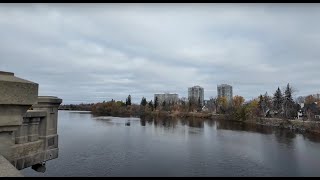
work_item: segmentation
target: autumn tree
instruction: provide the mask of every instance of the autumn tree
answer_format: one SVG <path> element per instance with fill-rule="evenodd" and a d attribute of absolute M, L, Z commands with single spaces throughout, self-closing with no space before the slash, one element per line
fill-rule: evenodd
<path fill-rule="evenodd" d="M 242 106 L 244 102 L 245 101 L 243 97 L 241 96 L 236 95 L 236 96 L 233 97 L 233 106 L 236 108 L 238 108 Z"/>
<path fill-rule="evenodd" d="M 308 95 L 305 99 L 305 102 L 304 102 L 306 105 L 311 104 L 315 102 L 316 102 L 316 98 L 313 96 L 312 95 Z"/>
<path fill-rule="evenodd" d="M 259 101 L 256 99 L 253 100 L 248 103 L 248 110 L 247 108 L 248 113 L 248 117 L 252 118 L 256 117 L 260 115 L 259 105 Z"/>
<path fill-rule="evenodd" d="M 218 102 L 219 110 L 223 113 L 225 113 L 227 109 L 228 105 L 227 98 L 224 96 L 218 98 Z"/>
<path fill-rule="evenodd" d="M 126 106 L 124 102 L 122 101 L 118 101 L 115 103 L 119 106 L 122 106 L 120 107 Z"/>
<path fill-rule="evenodd" d="M 239 121 L 247 120 L 246 119 L 245 106 L 243 106 L 244 102 L 245 101 L 243 97 L 237 95 L 233 97 L 232 103 L 232 107 L 230 107 L 228 112 L 227 113 L 230 117 L 228 118 L 233 119 Z"/>

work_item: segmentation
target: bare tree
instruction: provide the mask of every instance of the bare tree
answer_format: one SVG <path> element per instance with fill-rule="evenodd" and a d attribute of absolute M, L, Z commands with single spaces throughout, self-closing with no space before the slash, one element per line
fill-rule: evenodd
<path fill-rule="evenodd" d="M 299 104 L 302 103 L 304 103 L 305 99 L 305 97 L 301 96 L 300 96 L 296 98 L 295 102 Z"/>

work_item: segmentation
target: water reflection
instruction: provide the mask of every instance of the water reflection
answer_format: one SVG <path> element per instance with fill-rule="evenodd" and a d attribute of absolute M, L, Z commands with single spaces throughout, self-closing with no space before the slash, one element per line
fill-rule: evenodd
<path fill-rule="evenodd" d="M 265 134 L 273 134 L 272 129 L 273 128 L 260 125 L 252 124 L 248 124 L 241 122 L 229 121 L 219 120 L 221 121 L 217 121 L 217 129 L 231 130 L 236 131 L 242 131 L 255 132 Z"/>
<path fill-rule="evenodd" d="M 304 139 L 307 139 L 313 142 L 315 142 L 319 143 L 320 141 L 320 135 L 318 134 L 305 133 L 303 136 Z"/>
<path fill-rule="evenodd" d="M 212 120 L 208 120 L 204 122 L 210 127 L 212 127 L 216 126 L 216 121 Z"/>
<path fill-rule="evenodd" d="M 159 118 L 157 117 L 153 119 L 154 125 L 156 127 L 165 127 L 167 129 L 175 129 L 177 125 L 179 120 L 175 118 L 169 118 L 171 117 L 163 118 Z"/>
<path fill-rule="evenodd" d="M 141 119 L 140 122 L 141 126 L 146 126 L 146 120 Z"/>
<path fill-rule="evenodd" d="M 204 128 L 204 120 L 202 119 L 192 118 L 188 118 L 188 125 L 189 127 Z"/>
<path fill-rule="evenodd" d="M 124 125 L 128 118 L 118 118 L 112 117 L 94 118 L 89 114 L 80 114 L 65 112 L 59 112 L 59 144 L 60 150 L 58 159 L 48 162 L 46 173 L 40 174 L 29 169 L 23 170 L 25 176 L 319 176 L 320 172 L 315 168 L 320 166 L 320 158 L 318 154 L 320 147 L 320 137 L 308 135 L 298 135 L 289 131 L 256 125 L 227 121 L 219 121 L 190 118 L 177 119 L 167 118 L 154 118 L 150 117 L 130 119 L 131 126 Z"/>
<path fill-rule="evenodd" d="M 282 129 L 274 129 L 274 134 L 276 138 L 276 140 L 280 143 L 287 144 L 285 145 L 292 146 L 293 141 L 296 136 L 296 134 L 291 131 Z"/>

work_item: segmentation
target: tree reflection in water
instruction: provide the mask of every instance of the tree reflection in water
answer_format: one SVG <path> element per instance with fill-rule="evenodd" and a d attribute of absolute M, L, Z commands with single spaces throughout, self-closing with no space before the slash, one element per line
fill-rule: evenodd
<path fill-rule="evenodd" d="M 193 118 L 188 118 L 188 123 L 189 127 L 193 127 L 202 128 L 204 127 L 204 120 L 203 119 Z"/>
<path fill-rule="evenodd" d="M 220 120 L 216 122 L 217 126 L 216 124 L 217 129 L 231 130 L 238 131 L 242 131 L 255 132 L 265 134 L 272 134 L 272 127 L 268 127 L 260 125 L 254 124 L 249 124 L 241 122 L 231 121 Z"/>
<path fill-rule="evenodd" d="M 181 126 L 185 126 L 197 128 L 204 128 L 205 123 L 208 127 L 212 127 L 216 126 L 217 129 L 225 130 L 242 131 L 252 132 L 264 134 L 273 134 L 278 142 L 287 144 L 291 145 L 293 140 L 296 136 L 297 133 L 287 129 L 280 129 L 276 127 L 270 127 L 261 125 L 244 123 L 242 122 L 231 121 L 221 120 L 215 120 L 196 118 L 188 117 L 190 118 L 174 118 L 168 117 L 164 118 L 156 117 L 150 117 L 146 116 L 140 118 L 140 125 L 145 127 L 147 122 L 149 126 L 155 125 L 153 126 L 158 127 L 162 127 L 168 129 L 173 129 L 177 128 L 177 125 Z M 320 142 L 320 136 L 318 135 L 308 133 L 304 133 L 302 138 L 315 142 Z"/>

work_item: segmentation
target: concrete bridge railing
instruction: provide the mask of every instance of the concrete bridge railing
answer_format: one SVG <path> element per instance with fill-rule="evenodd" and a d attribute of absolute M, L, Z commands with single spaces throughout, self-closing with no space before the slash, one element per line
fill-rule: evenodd
<path fill-rule="evenodd" d="M 38 165 L 44 162 L 58 157 L 58 136 L 57 132 L 58 112 L 58 108 L 62 101 L 61 99 L 51 96 L 38 96 L 38 84 L 14 76 L 14 74 L 0 71 L 0 155 L 10 162 L 16 169 L 20 170 L 32 166 Z"/>

